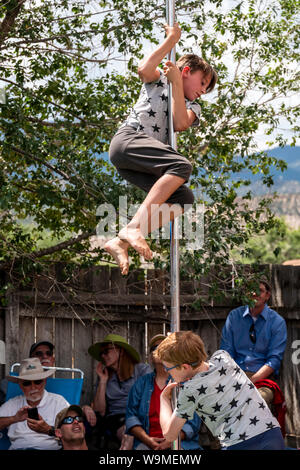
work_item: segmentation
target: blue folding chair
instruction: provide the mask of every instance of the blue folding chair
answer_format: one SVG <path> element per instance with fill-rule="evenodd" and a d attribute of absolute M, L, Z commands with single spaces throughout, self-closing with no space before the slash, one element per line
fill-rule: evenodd
<path fill-rule="evenodd" d="M 55 378 L 51 377 L 47 378 L 45 389 L 49 392 L 62 395 L 70 404 L 75 404 L 79 405 L 81 396 L 84 374 L 80 369 L 72 368 L 50 367 L 45 367 L 43 368 L 48 370 L 52 369 L 58 371 L 69 372 L 73 374 L 77 373 L 81 377 L 73 378 Z M 11 382 L 9 381 L 7 386 L 6 401 L 23 393 L 21 389 L 17 383 Z M 10 441 L 7 435 L 7 429 L 0 430 L 0 450 L 7 450 L 10 446 Z M 18 376 L 18 374 L 13 370 L 21 364 L 16 363 L 11 366 L 10 375 Z"/>

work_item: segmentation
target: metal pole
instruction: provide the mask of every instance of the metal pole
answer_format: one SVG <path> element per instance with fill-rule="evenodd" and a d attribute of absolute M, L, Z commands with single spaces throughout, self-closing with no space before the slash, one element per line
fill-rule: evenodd
<path fill-rule="evenodd" d="M 180 330 L 180 311 L 179 288 L 179 258 L 178 217 L 170 222 L 170 262 L 171 266 L 170 273 L 170 280 L 171 284 L 170 288 L 171 298 L 171 332 L 175 332 Z M 172 108 L 172 85 L 170 82 L 168 85 L 168 135 L 169 145 L 171 145 L 173 149 L 177 150 L 176 132 L 174 132 Z M 166 19 L 169 26 L 174 26 L 175 20 L 175 0 L 166 0 Z M 168 59 L 174 63 L 176 62 L 176 51 L 175 46 L 168 55 Z M 173 450 L 180 450 L 181 447 L 180 436 L 173 442 Z M 173 406 L 175 406 L 178 392 L 174 390 L 173 395 Z"/>
<path fill-rule="evenodd" d="M 179 289 L 179 255 L 178 218 L 175 218 L 174 221 L 170 222 L 170 249 L 171 271 L 171 332 L 180 331 L 180 312 Z M 169 143 L 176 151 L 177 149 L 176 133 L 174 132 L 172 108 L 172 84 L 168 83 L 168 129 Z M 167 22 L 170 26 L 174 26 L 175 20 L 175 0 L 167 0 L 166 9 L 166 14 Z M 174 47 L 168 56 L 168 59 L 175 63 L 176 61 L 176 51 Z"/>

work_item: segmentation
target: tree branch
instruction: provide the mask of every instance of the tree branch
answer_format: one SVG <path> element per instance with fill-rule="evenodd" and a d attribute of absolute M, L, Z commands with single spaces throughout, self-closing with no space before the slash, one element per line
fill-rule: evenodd
<path fill-rule="evenodd" d="M 57 244 L 57 245 L 50 247 L 34 252 L 30 253 L 30 257 L 37 258 L 44 257 L 42 256 L 50 255 L 67 248 L 77 243 L 87 239 L 94 235 L 96 235 L 96 230 L 94 230 L 90 232 L 86 232 L 78 236 Z"/>
<path fill-rule="evenodd" d="M 16 19 L 22 7 L 26 0 L 17 0 L 17 4 L 12 9 L 8 10 L 5 17 L 0 26 L 0 46 L 4 42 L 9 33 L 12 29 L 14 25 Z"/>

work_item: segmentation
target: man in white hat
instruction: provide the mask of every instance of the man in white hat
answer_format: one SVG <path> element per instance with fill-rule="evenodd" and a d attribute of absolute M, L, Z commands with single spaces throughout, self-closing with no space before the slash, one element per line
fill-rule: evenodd
<path fill-rule="evenodd" d="M 8 427 L 8 436 L 11 442 L 10 450 L 25 449 L 53 450 L 57 450 L 61 447 L 55 437 L 54 425 L 56 414 L 70 404 L 60 395 L 45 391 L 46 378 L 54 374 L 53 370 L 45 371 L 42 366 L 38 358 L 29 358 L 22 361 L 20 367 L 19 376 L 8 376 L 7 380 L 18 383 L 23 393 L 5 402 L 0 408 L 0 430 Z M 36 419 L 28 417 L 36 411 Z"/>

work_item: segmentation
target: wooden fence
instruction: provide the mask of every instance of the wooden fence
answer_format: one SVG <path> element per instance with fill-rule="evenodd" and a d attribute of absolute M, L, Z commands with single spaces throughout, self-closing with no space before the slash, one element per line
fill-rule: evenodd
<path fill-rule="evenodd" d="M 131 272 L 126 278 L 121 277 L 117 268 L 103 266 L 79 272 L 71 284 L 72 289 L 65 290 L 60 285 L 49 281 L 42 277 L 29 289 L 10 294 L 8 305 L 0 311 L 0 339 L 6 342 L 6 364 L 0 367 L 1 378 L 9 372 L 11 364 L 28 356 L 31 344 L 37 340 L 48 340 L 55 344 L 56 365 L 62 367 L 77 367 L 85 373 L 82 399 L 82 404 L 90 403 L 96 381 L 95 362 L 88 354 L 87 349 L 92 343 L 102 340 L 106 334 L 113 332 L 124 336 L 140 353 L 145 362 L 147 358 L 147 349 L 148 339 L 155 334 L 168 331 L 170 322 L 170 298 L 168 273 L 154 270 L 139 270 Z M 287 345 L 281 369 L 280 382 L 285 395 L 288 413 L 286 419 L 287 431 L 290 436 L 294 436 L 296 444 L 300 445 L 300 367 L 297 363 L 300 358 L 300 267 L 288 266 L 270 265 L 269 272 L 273 287 L 272 301 L 270 305 L 284 317 L 287 323 L 288 335 Z M 199 294 L 199 281 L 182 281 L 180 286 L 181 320 L 181 329 L 194 331 L 202 337 L 210 355 L 219 348 L 221 331 L 228 313 L 235 305 L 225 305 L 219 304 L 195 310 L 192 305 Z M 61 267 L 56 266 L 56 279 L 59 279 Z"/>

